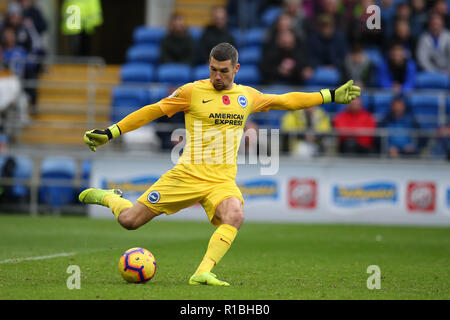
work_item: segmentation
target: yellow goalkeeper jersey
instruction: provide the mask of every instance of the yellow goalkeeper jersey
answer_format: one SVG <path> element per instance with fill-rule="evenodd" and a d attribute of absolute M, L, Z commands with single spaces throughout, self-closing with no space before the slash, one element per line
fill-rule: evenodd
<path fill-rule="evenodd" d="M 169 117 L 180 111 L 184 111 L 185 115 L 186 137 L 186 142 L 183 152 L 175 168 L 201 179 L 214 182 L 235 179 L 237 170 L 237 154 L 246 121 L 251 113 L 264 111 L 266 112 L 270 109 L 288 109 L 285 103 L 295 105 L 294 101 L 289 102 L 279 98 L 284 95 L 263 94 L 252 87 L 235 84 L 228 90 L 216 90 L 209 79 L 206 79 L 187 84 L 179 88 L 171 95 L 157 103 L 162 111 Z M 307 98 L 313 98 L 316 104 L 322 103 L 322 96 L 318 93 L 313 93 Z M 304 107 L 298 100 L 297 107 Z"/>
<path fill-rule="evenodd" d="M 273 110 L 296 110 L 317 105 L 323 103 L 322 95 L 318 92 L 311 93 L 293 92 L 280 95 L 262 93 L 252 87 L 236 84 L 229 90 L 216 90 L 209 79 L 205 79 L 186 84 L 180 87 L 169 96 L 152 105 L 146 106 L 123 119 L 118 124 L 123 134 L 138 127 L 153 119 L 151 115 L 155 115 L 155 105 L 159 106 L 163 113 L 170 117 L 176 113 L 183 111 L 185 115 L 186 140 L 183 152 L 172 172 L 190 176 L 204 181 L 219 182 L 234 180 L 237 172 L 237 154 L 247 118 L 252 113 Z"/>

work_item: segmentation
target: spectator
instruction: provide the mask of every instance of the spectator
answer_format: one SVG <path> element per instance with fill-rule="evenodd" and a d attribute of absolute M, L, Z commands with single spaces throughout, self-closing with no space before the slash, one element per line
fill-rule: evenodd
<path fill-rule="evenodd" d="M 387 51 L 391 44 L 398 43 L 402 44 L 405 50 L 407 60 L 408 58 L 414 59 L 415 49 L 415 39 L 411 36 L 411 32 L 409 22 L 404 19 L 398 19 L 400 20 L 395 20 L 394 25 L 394 32 L 392 36 L 385 44 L 385 51 Z"/>
<path fill-rule="evenodd" d="M 345 58 L 347 51 L 347 41 L 344 35 L 335 29 L 334 19 L 329 15 L 321 15 L 318 19 L 318 32 L 312 33 L 308 41 L 309 57 L 309 61 L 314 69 L 319 66 L 326 66 L 339 69 L 339 71 L 342 71 Z"/>
<path fill-rule="evenodd" d="M 259 23 L 259 18 L 262 12 L 262 4 L 260 0 L 229 0 L 227 4 L 227 14 L 229 18 L 229 26 L 242 29 L 246 29 L 258 27 Z"/>
<path fill-rule="evenodd" d="M 424 31 L 428 17 L 426 5 L 426 0 L 411 0 L 411 15 L 410 19 L 411 35 L 413 39 L 417 39 L 422 32 Z"/>
<path fill-rule="evenodd" d="M 39 34 L 35 27 L 33 22 L 29 19 L 23 20 L 23 14 L 22 9 L 19 4 L 13 2 L 9 7 L 7 13 L 5 21 L 5 27 L 13 28 L 16 34 L 16 38 L 17 44 L 25 49 L 29 53 L 37 53 L 41 51 L 41 42 Z"/>
<path fill-rule="evenodd" d="M 450 123 L 446 125 L 448 126 L 444 126 L 438 129 L 437 136 L 438 136 L 433 148 L 432 153 L 435 157 L 447 159 L 445 160 L 450 161 Z"/>
<path fill-rule="evenodd" d="M 387 129 L 387 151 L 390 157 L 395 158 L 399 157 L 401 155 L 412 155 L 417 154 L 419 150 L 418 147 L 419 145 L 417 139 L 413 138 L 412 135 L 413 131 L 421 128 L 415 119 L 412 113 L 406 109 L 404 99 L 400 94 L 394 98 L 391 104 L 390 112 L 386 116 L 380 123 L 380 127 Z"/>
<path fill-rule="evenodd" d="M 162 40 L 161 44 L 161 48 L 160 63 L 182 63 L 189 64 L 193 62 L 194 52 L 194 41 L 188 33 L 184 21 L 184 19 L 181 15 L 175 14 L 171 16 L 168 29 L 168 33 Z"/>
<path fill-rule="evenodd" d="M 306 38 L 304 31 L 307 26 L 305 14 L 302 9 L 302 0 L 284 0 L 284 10 L 285 14 L 291 18 L 291 27 L 296 35 L 303 40 Z"/>
<path fill-rule="evenodd" d="M 293 20 L 291 16 L 287 14 L 281 14 L 277 19 L 273 25 L 268 29 L 263 45 L 265 50 L 272 48 L 274 44 L 277 40 L 277 36 L 284 31 L 288 31 L 293 32 L 299 42 L 302 38 L 300 33 L 298 33 L 298 30 L 294 29 Z"/>
<path fill-rule="evenodd" d="M 34 4 L 34 0 L 20 0 L 20 4 L 22 8 L 24 21 L 28 19 L 30 19 L 33 23 L 38 33 L 41 35 L 47 30 L 47 23 L 41 12 Z"/>
<path fill-rule="evenodd" d="M 446 29 L 449 29 L 450 27 L 450 21 L 449 10 L 448 5 L 446 0 L 438 0 L 433 4 L 432 11 L 434 13 L 440 14 L 443 19 L 444 23 Z"/>
<path fill-rule="evenodd" d="M 445 29 L 443 19 L 441 15 L 433 13 L 430 18 L 428 31 L 426 31 L 420 36 L 416 50 L 416 54 L 419 65 L 423 70 L 433 72 L 440 71 L 450 73 L 450 34 L 449 30 Z"/>
<path fill-rule="evenodd" d="M 376 128 L 376 122 L 372 114 L 363 109 L 362 101 L 359 97 L 348 104 L 346 110 L 339 112 L 334 120 L 334 127 L 338 133 L 338 149 L 340 154 L 368 154 L 375 151 L 373 134 Z"/>
<path fill-rule="evenodd" d="M 320 107 L 314 107 L 301 110 L 293 111 L 286 113 L 281 120 L 281 129 L 288 134 L 288 149 L 290 153 L 309 158 L 324 152 L 324 135 L 330 133 L 331 129 L 331 125 L 330 118 L 326 112 Z M 297 135 L 293 137 L 292 133 L 296 133 Z"/>
<path fill-rule="evenodd" d="M 374 67 L 368 57 L 363 50 L 362 46 L 358 43 L 354 43 L 351 47 L 350 53 L 346 56 L 344 64 L 344 79 L 353 79 L 359 86 L 363 86 L 368 87 L 372 85 L 373 81 L 372 76 Z"/>
<path fill-rule="evenodd" d="M 319 2 L 321 15 L 322 14 L 328 15 L 332 17 L 336 25 L 338 25 L 342 30 L 346 30 L 347 28 L 346 24 L 347 22 L 341 10 L 340 9 L 341 4 L 341 0 L 321 0 L 317 2 Z"/>
<path fill-rule="evenodd" d="M 4 27 L 2 34 L 2 39 L 3 53 L 2 57 L 3 63 L 6 66 L 14 73 L 20 77 L 24 77 L 25 71 L 26 61 L 28 53 L 24 48 L 17 44 L 16 33 L 12 27 Z"/>
<path fill-rule="evenodd" d="M 405 50 L 401 43 L 395 43 L 390 46 L 388 58 L 383 60 L 378 66 L 378 70 L 377 74 L 378 78 L 378 83 L 381 88 L 391 89 L 398 93 L 403 91 L 404 92 L 408 91 L 414 88 L 414 80 L 416 72 L 416 66 L 412 59 L 407 59 Z"/>
<path fill-rule="evenodd" d="M 361 43 L 365 49 L 366 48 L 376 46 L 378 47 L 382 45 L 383 40 L 383 36 L 386 32 L 390 23 L 385 23 L 381 22 L 382 28 L 371 28 L 369 29 L 367 24 L 369 20 L 373 13 L 369 10 L 368 12 L 368 7 L 376 3 L 372 0 L 365 0 L 356 6 L 353 19 L 350 19 L 349 27 L 346 29 L 349 36 L 349 38 L 352 42 L 356 41 Z"/>
<path fill-rule="evenodd" d="M 303 57 L 304 57 L 303 49 L 296 38 L 292 31 L 287 30 L 279 33 L 276 40 L 276 45 L 264 51 L 260 67 L 261 67 L 261 71 L 264 76 L 263 78 L 266 84 L 276 83 L 281 84 L 295 85 L 302 84 L 304 80 L 312 76 L 313 71 L 307 64 Z"/>
<path fill-rule="evenodd" d="M 200 64 L 207 63 L 209 59 L 209 55 L 212 48 L 216 45 L 222 42 L 227 42 L 235 46 L 235 42 L 234 38 L 227 28 L 227 14 L 226 10 L 222 7 L 215 7 L 212 11 L 212 24 L 206 27 L 199 42 L 199 50 L 198 55 L 199 59 L 198 63 Z"/>

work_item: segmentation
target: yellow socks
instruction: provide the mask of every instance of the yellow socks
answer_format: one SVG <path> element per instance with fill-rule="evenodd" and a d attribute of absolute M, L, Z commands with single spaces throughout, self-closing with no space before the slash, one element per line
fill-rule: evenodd
<path fill-rule="evenodd" d="M 125 209 L 130 208 L 132 207 L 132 203 L 128 200 L 116 195 L 117 194 L 107 194 L 103 199 L 103 205 L 109 207 L 116 217 L 117 220 L 121 212 Z"/>
<path fill-rule="evenodd" d="M 225 224 L 221 224 L 213 234 L 210 239 L 208 246 L 207 251 L 204 257 L 195 274 L 195 275 L 211 271 L 214 266 L 219 262 L 229 249 L 239 230 L 233 226 Z"/>

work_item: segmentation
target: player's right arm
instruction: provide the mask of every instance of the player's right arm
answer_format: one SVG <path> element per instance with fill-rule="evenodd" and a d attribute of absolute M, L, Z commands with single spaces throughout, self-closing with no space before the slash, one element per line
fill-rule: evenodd
<path fill-rule="evenodd" d="M 192 82 L 179 88 L 168 97 L 161 100 L 157 103 L 145 106 L 134 112 L 128 115 L 117 123 L 110 126 L 104 130 L 96 129 L 85 132 L 84 137 L 84 141 L 92 151 L 96 151 L 96 147 L 105 144 L 110 140 L 116 138 L 122 134 L 135 130 L 150 122 L 155 120 L 165 115 L 170 117 L 174 114 L 181 111 L 186 111 L 189 109 L 193 84 Z"/>

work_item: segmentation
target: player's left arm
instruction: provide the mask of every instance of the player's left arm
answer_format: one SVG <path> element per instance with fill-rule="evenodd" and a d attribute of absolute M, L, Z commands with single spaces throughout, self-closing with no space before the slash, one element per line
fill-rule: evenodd
<path fill-rule="evenodd" d="M 256 96 L 252 112 L 256 112 L 274 110 L 297 110 L 333 102 L 341 104 L 346 104 L 348 103 L 360 95 L 361 91 L 360 87 L 353 85 L 353 80 L 349 80 L 348 82 L 336 89 L 323 89 L 318 92 L 307 93 L 305 92 L 292 92 L 280 95 L 270 94 L 261 94 Z"/>

